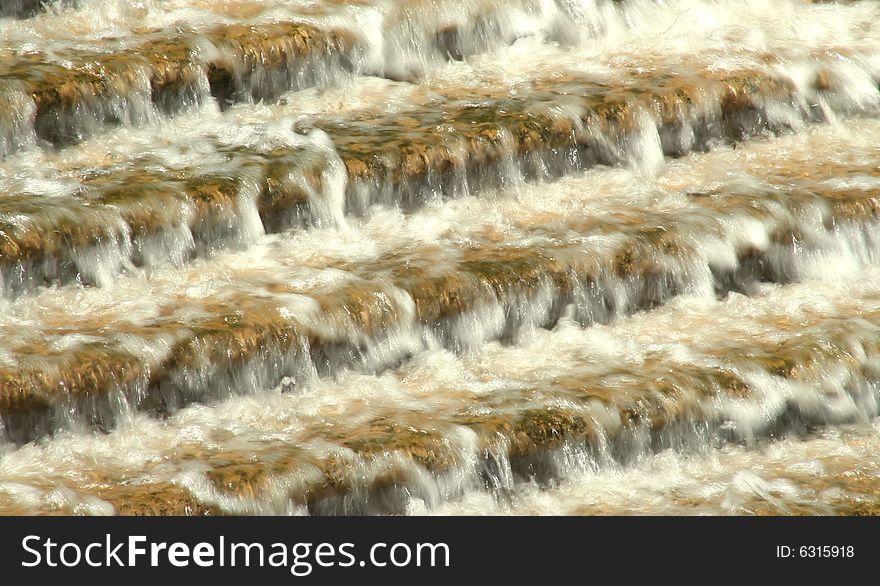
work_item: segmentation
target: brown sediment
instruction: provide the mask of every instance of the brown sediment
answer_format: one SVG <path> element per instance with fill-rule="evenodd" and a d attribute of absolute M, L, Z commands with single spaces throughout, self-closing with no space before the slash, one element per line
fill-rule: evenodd
<path fill-rule="evenodd" d="M 314 123 L 331 137 L 348 171 L 350 192 L 356 193 L 362 184 L 391 190 L 400 205 L 417 204 L 425 187 L 439 187 L 448 193 L 462 176 L 472 175 L 491 184 L 492 169 L 507 157 L 523 160 L 569 151 L 576 152 L 581 169 L 597 163 L 619 163 L 625 156 L 625 138 L 646 123 L 656 122 L 659 131 L 674 132 L 684 126 L 693 125 L 698 141 L 690 147 L 663 141 L 666 155 L 684 155 L 688 149 L 703 149 L 712 140 L 740 141 L 753 133 L 774 130 L 765 112 L 766 104 L 782 102 L 797 107 L 797 90 L 791 83 L 757 72 L 723 74 L 702 71 L 683 75 L 641 74 L 621 79 L 618 86 L 572 74 L 534 80 L 512 94 L 502 83 L 497 89 L 435 88 L 440 98 L 415 110 L 395 114 L 367 115 L 342 121 Z M 557 110 L 562 104 L 572 115 L 560 115 Z M 474 100 L 474 91 L 485 94 Z"/>
<path fill-rule="evenodd" d="M 694 122 L 722 133 L 724 117 L 748 110 L 758 117 L 767 99 L 793 99 L 794 87 L 770 77 L 747 72 L 739 76 L 699 73 L 688 77 L 639 75 L 614 88 L 571 75 L 535 81 L 531 90 L 518 97 L 502 96 L 471 104 L 449 97 L 405 113 L 363 117 L 355 115 L 345 122 L 318 122 L 331 137 L 348 173 L 348 211 L 357 211 L 362 204 L 357 195 L 362 186 L 370 184 L 371 197 L 390 189 L 393 203 L 408 207 L 419 204 L 434 181 L 442 186 L 472 172 L 493 184 L 491 167 L 508 155 L 526 159 L 568 149 L 585 150 L 580 168 L 619 157 L 597 141 L 596 132 L 614 142 L 615 135 L 632 131 L 638 112 L 653 110 L 663 125 Z M 187 171 L 151 171 L 151 161 L 137 162 L 125 169 L 84 176 L 82 193 L 66 205 L 75 208 L 85 198 L 90 213 L 106 205 L 119 212 L 135 238 L 155 234 L 173 209 L 165 204 L 179 202 L 194 207 L 191 229 L 209 228 L 235 212 L 242 174 L 253 176 L 258 193 L 257 207 L 267 231 L 285 230 L 309 217 L 309 193 L 320 193 L 327 159 L 295 148 L 277 148 L 268 152 L 217 145 L 227 160 L 225 173 L 204 174 Z M 36 223 L 32 230 L 0 225 L 5 265 L 43 258 L 71 263 L 70 254 L 118 238 L 103 220 L 96 226 L 59 204 L 59 211 L 47 226 Z M 8 200 L 11 211 L 38 214 L 44 198 L 19 197 Z M 577 103 L 582 112 L 578 120 L 557 115 L 552 111 L 560 100 Z M 216 238 L 223 235 L 203 229 L 195 237 Z M 708 88 L 699 88 L 698 80 L 704 80 Z M 865 202 L 848 202 L 851 209 Z M 706 112 L 695 120 L 695 110 Z M 626 258 L 620 270 L 629 270 Z M 75 276 L 77 271 L 68 271 L 67 278 Z"/>
<path fill-rule="evenodd" d="M 414 462 L 432 472 L 441 472 L 448 468 L 452 462 L 444 437 L 439 432 L 400 423 L 385 417 L 379 417 L 369 422 L 363 427 L 358 429 L 358 434 L 339 436 L 330 435 L 327 439 L 336 442 L 352 451 L 360 457 L 366 459 L 384 458 L 390 453 L 402 453 Z"/>
<path fill-rule="evenodd" d="M 700 254 L 686 234 L 725 235 L 718 223 L 691 213 L 618 210 L 601 217 L 543 218 L 537 224 L 518 227 L 546 235 L 545 244 L 505 245 L 489 233 L 485 242 L 445 249 L 425 246 L 389 253 L 366 262 L 328 263 L 358 278 L 344 287 L 306 292 L 321 311 L 322 327 L 282 317 L 282 304 L 272 301 L 271 294 L 302 293 L 285 285 L 283 275 L 256 273 L 241 276 L 258 292 L 203 305 L 204 319 L 175 322 L 178 309 L 170 306 L 164 319 L 142 326 L 113 324 L 147 343 L 168 335 L 173 339 L 168 356 L 157 364 L 145 364 L 110 343 L 95 343 L 65 352 L 65 357 L 37 346 L 14 349 L 15 354 L 40 356 L 44 363 L 25 360 L 16 367 L 3 366 L 0 399 L 8 419 L 74 401 L 140 385 L 154 389 L 178 386 L 181 375 L 198 381 L 207 364 L 214 364 L 215 375 L 232 377 L 248 365 L 265 365 L 271 373 L 265 383 L 273 385 L 282 374 L 273 357 L 310 348 L 319 357 L 324 347 L 357 354 L 363 339 L 380 337 L 403 323 L 404 313 L 393 294 L 406 293 L 414 303 L 416 323 L 445 333 L 446 322 L 488 304 L 499 304 L 507 314 L 539 292 L 549 291 L 556 306 L 538 325 L 553 326 L 561 306 L 572 301 L 574 291 L 612 278 L 640 288 L 631 307 L 612 308 L 615 313 L 648 308 L 677 293 L 674 275 Z M 235 209 L 239 180 L 218 173 L 194 177 L 133 170 L 127 173 L 88 176 L 83 182 L 91 189 L 84 201 L 119 209 L 134 232 L 147 233 L 160 228 L 173 201 L 190 207 L 194 227 Z M 811 175 L 806 180 L 786 177 L 767 189 L 750 193 L 720 190 L 690 194 L 691 202 L 714 213 L 745 214 L 776 222 L 771 241 L 783 246 L 805 244 L 805 236 L 786 216 L 776 220 L 773 205 L 784 205 L 794 214 L 814 208 L 821 210 L 826 227 L 841 222 L 863 223 L 874 219 L 875 197 L 871 189 L 827 187 Z M 320 158 L 310 159 L 298 151 L 283 149 L 268 155 L 238 149 L 231 156 L 239 167 L 264 174 L 264 192 L 258 199 L 260 210 L 273 215 L 284 198 L 307 200 L 303 187 L 285 176 L 286 160 L 300 169 L 322 169 Z M 11 259 L 28 259 L 60 250 L 61 243 L 73 250 L 85 248 L 108 236 L 91 231 L 94 226 L 62 214 L 50 241 L 44 242 L 47 230 L 20 231 L 19 223 L 0 228 L 4 254 Z M 796 354 L 780 360 L 778 349 L 753 348 L 750 359 L 784 377 L 809 367 L 807 358 Z M 579 241 L 579 235 L 605 233 L 626 236 L 601 256 Z M 7 210 L 40 212 L 36 199 L 5 197 Z M 68 331 L 106 338 L 106 328 L 72 323 Z M 136 400 L 158 412 L 174 406 L 149 395 Z M 760 259 L 763 252 L 747 247 L 739 252 L 743 260 Z M 303 172 L 308 181 L 320 181 L 319 171 Z M 199 398 L 206 389 L 188 389 L 185 394 Z M 742 278 L 776 278 L 771 271 Z"/>
<path fill-rule="evenodd" d="M 212 516 L 223 514 L 217 507 L 200 502 L 186 489 L 168 482 L 112 485 L 89 491 L 112 505 L 116 514 L 122 516 Z"/>
<path fill-rule="evenodd" d="M 773 328 L 793 334 L 790 338 L 780 342 L 755 341 L 750 347 L 722 343 L 706 352 L 720 359 L 743 368 L 750 366 L 772 375 L 808 383 L 821 382 L 823 365 L 834 363 L 846 366 L 849 371 L 860 374 L 865 355 L 873 356 L 880 351 L 875 335 L 877 331 L 876 323 L 880 317 L 875 311 L 864 311 L 856 318 L 847 320 L 831 319 L 806 314 L 793 318 L 777 318 L 772 323 Z"/>
<path fill-rule="evenodd" d="M 414 466 L 437 478 L 465 464 L 450 437 L 453 428 L 466 428 L 476 433 L 482 458 L 492 459 L 502 448 L 517 475 L 547 474 L 541 462 L 562 446 L 595 445 L 630 433 L 634 427 L 646 427 L 653 435 L 692 421 L 709 422 L 714 415 L 705 411 L 715 398 L 747 399 L 753 392 L 737 371 L 750 371 L 748 358 L 742 364 L 728 354 L 729 367 L 671 363 L 660 356 L 649 357 L 640 368 L 606 372 L 595 367 L 579 374 L 574 367 L 570 375 L 504 391 L 489 396 L 469 395 L 456 399 L 454 388 L 439 410 L 427 414 L 415 409 L 384 412 L 389 408 L 374 408 L 368 419 L 333 422 L 317 418 L 288 443 L 270 442 L 240 454 L 221 451 L 200 456 L 199 462 L 210 469 L 206 477 L 219 492 L 255 503 L 281 501 L 307 507 L 313 512 L 391 512 L 403 506 L 398 501 L 421 490 L 408 468 Z M 870 510 L 868 479 L 846 480 L 846 495 L 828 504 L 836 512 Z M 739 512 L 759 513 L 814 514 L 820 509 L 800 508 L 795 504 L 783 509 L 766 508 L 767 503 L 755 502 Z M 833 477 L 826 480 L 806 479 L 818 491 L 842 487 Z M 818 349 L 825 333 L 818 330 L 802 347 Z M 601 410 L 616 412 L 620 426 L 608 428 Z M 834 365 L 836 357 L 820 352 L 814 360 Z M 699 507 L 707 503 L 678 499 L 678 506 Z M 762 366 L 768 374 L 781 375 L 770 360 Z M 848 319 L 832 325 L 847 329 Z M 346 495 L 356 495 L 358 501 L 346 500 Z M 784 361 L 786 352 L 782 349 L 779 359 Z M 313 452 L 315 443 L 325 447 Z M 604 406 L 597 414 L 596 405 Z"/>
<path fill-rule="evenodd" d="M 294 87 L 298 67 L 306 69 L 307 61 L 331 58 L 344 59 L 355 47 L 355 38 L 351 33 L 343 30 L 322 30 L 304 23 L 274 23 L 257 25 L 235 24 L 209 31 L 201 35 L 221 51 L 223 57 L 207 64 L 207 76 L 214 96 L 223 100 L 240 99 L 244 96 L 258 98 L 273 97 Z M 281 74 L 293 78 L 275 86 L 262 84 L 259 76 Z"/>
<path fill-rule="evenodd" d="M 382 296 L 362 297 L 356 293 L 338 298 L 328 318 L 338 322 L 338 331 L 320 335 L 296 318 L 286 316 L 283 304 L 257 294 L 194 303 L 183 299 L 160 310 L 158 318 L 139 324 L 113 318 L 105 324 L 98 320 L 93 323 L 69 324 L 60 334 L 74 333 L 105 338 L 103 342 L 88 342 L 74 348 L 59 350 L 53 347 L 51 337 L 18 345 L 14 350 L 18 365 L 0 370 L 0 413 L 7 424 L 22 433 L 44 433 L 52 429 L 55 408 L 84 410 L 83 416 L 99 425 L 112 425 L 113 410 L 106 403 L 114 392 L 119 392 L 141 409 L 163 412 L 182 402 L 203 399 L 220 389 L 249 365 L 268 369 L 267 385 L 274 385 L 285 372 L 282 357 L 319 348 L 322 344 L 335 345 L 379 325 L 370 323 L 371 318 L 394 310 Z M 108 335 L 133 336 L 145 344 L 168 348 L 151 360 L 127 352 Z M 194 310 L 205 317 L 184 319 L 178 313 Z M 378 318 L 381 324 L 387 324 L 387 318 Z M 14 421 L 29 423 L 23 427 Z"/>
<path fill-rule="evenodd" d="M 357 427 L 336 429 L 328 425 L 302 441 L 303 446 L 314 440 L 332 443 L 331 453 L 322 456 L 295 444 L 266 444 L 247 454 L 219 452 L 201 457 L 199 462 L 211 468 L 206 474 L 209 482 L 220 494 L 260 502 L 271 493 L 295 505 L 320 508 L 326 501 L 342 497 L 355 491 L 364 490 L 373 495 L 406 483 L 406 464 L 421 466 L 434 473 L 441 474 L 454 462 L 442 434 L 429 429 L 422 429 L 380 417 Z M 372 464 L 378 465 L 371 471 L 375 476 L 365 484 L 361 473 L 357 473 L 358 465 L 370 469 Z M 403 461 L 393 462 L 393 457 L 401 457 Z"/>
<path fill-rule="evenodd" d="M 673 498 L 675 505 L 685 510 L 743 515 L 783 516 L 873 516 L 878 514 L 880 472 L 874 459 L 842 455 L 831 457 L 819 455 L 808 459 L 809 467 L 803 470 L 793 466 L 785 467 L 773 461 L 755 467 L 754 472 L 758 477 L 771 483 L 766 490 L 736 497 L 725 495 L 714 497 L 701 497 L 693 495 L 678 495 Z M 783 487 L 778 489 L 772 485 L 781 483 Z"/>
<path fill-rule="evenodd" d="M 684 167 L 680 178 L 637 178 L 623 191 L 617 172 L 563 186 L 559 199 L 525 203 L 519 181 L 547 180 L 597 165 L 639 165 L 641 155 L 677 157 L 827 119 L 828 108 L 859 109 L 857 96 L 840 91 L 872 80 L 844 78 L 835 62 L 846 53 L 749 55 L 766 63 L 733 73 L 717 59 L 611 56 L 609 79 L 559 68 L 525 81 L 478 72 L 459 87 L 439 78 L 403 92 L 411 98 L 352 112 L 346 95 L 339 110 L 298 118 L 294 132 L 316 128 L 314 147 L 229 146 L 265 129 L 257 119 L 291 115 L 299 106 L 225 114 L 243 131 L 198 137 L 198 167 L 178 168 L 192 141 L 166 145 L 178 156 L 102 156 L 74 149 L 42 159 L 54 169 L 5 181 L 23 191 L 0 197 L 0 293 L 11 297 L 8 322 L 0 325 L 0 442 L 24 443 L 65 432 L 20 450 L 45 450 L 47 471 L 10 468 L 0 492 L 0 512 L 49 514 L 206 515 L 249 512 L 398 513 L 485 488 L 504 498 L 524 480 L 544 488 L 565 477 L 568 464 L 627 463 L 650 452 L 812 433 L 815 427 L 874 416 L 880 347 L 880 314 L 872 294 L 844 301 L 838 286 L 793 307 L 782 292 L 758 282 L 790 283 L 809 273 L 817 257 L 852 244 L 858 266 L 870 261 L 877 216 L 878 151 L 820 155 L 790 156 L 781 165 L 760 148 L 731 150 Z M 143 124 L 212 97 L 221 105 L 274 98 L 293 88 L 321 86 L 339 73 L 366 67 L 355 33 L 298 23 L 269 21 L 196 30 L 137 31 L 135 40 L 105 39 L 93 50 L 60 49 L 57 53 L 6 52 L 0 68 L 0 100 L 14 105 L 1 114 L 0 157 L 31 145 L 46 149 L 73 144 L 109 126 Z M 817 482 L 805 469 L 773 471 L 784 487 L 732 500 L 736 512 L 752 514 L 875 514 L 878 476 L 858 458 L 840 457 Z M 477 45 L 488 50 L 506 28 L 491 0 L 460 7 L 475 18 L 437 14 L 437 0 L 408 0 L 382 13 L 384 52 L 405 38 L 429 61 L 441 54 L 460 60 Z M 131 412 L 147 413 L 161 434 L 141 464 L 76 453 L 83 427 L 106 433 Z M 428 214 L 388 240 L 380 220 L 466 193 L 495 197 L 494 186 L 510 197 L 473 222 L 465 221 L 472 202 L 446 206 L 438 223 Z M 323 229 L 339 216 L 362 214 L 374 203 L 399 207 L 335 232 Z M 711 491 L 671 498 L 678 510 L 728 506 Z M 690 299 L 645 317 L 618 319 L 685 293 L 711 294 L 724 302 Z M 371 73 L 416 82 L 420 66 L 404 62 Z M 96 440 L 102 448 L 123 447 L 116 432 L 142 431 L 142 416 Z M 69 190 L 51 197 L 31 194 L 52 172 Z M 315 377 L 339 377 L 332 397 L 306 389 Z M 246 3 L 231 19 L 276 17 L 258 4 Z M 574 327 L 619 320 L 571 345 Z M 314 234 L 263 237 L 254 211 L 268 233 L 314 225 Z M 803 85 L 769 72 L 793 65 L 807 76 Z M 94 290 L 111 274 L 122 274 L 120 289 Z M 407 235 L 428 220 L 430 245 Z M 304 8 L 309 15 L 327 16 L 328 1 Z M 545 38 L 565 46 L 565 23 Z M 214 402 L 263 389 L 252 401 Z M 311 250 L 309 243 L 326 236 L 342 240 Z M 329 192 L 345 172 L 346 193 Z M 22 507 L 2 496 L 21 489 Z M 785 500 L 791 484 L 805 497 Z M 651 326 L 672 330 L 655 340 Z M 176 414 L 193 401 L 210 404 Z M 257 237 L 257 251 L 238 252 Z M 765 296 L 753 302 L 731 292 Z M 617 356 L 604 361 L 604 342 Z M 627 512 L 604 506 L 592 513 Z M 791 288 L 799 300 L 807 285 Z M 685 191 L 689 181 L 706 190 Z"/>
<path fill-rule="evenodd" d="M 256 26 L 240 25 L 223 25 L 201 33 L 187 32 L 170 38 L 157 32 L 144 35 L 147 39 L 134 47 L 119 48 L 116 41 L 108 42 L 108 52 L 69 50 L 54 53 L 52 60 L 42 53 L 19 53 L 0 66 L 0 82 L 18 82 L 25 93 L 32 97 L 36 106 L 35 129 L 39 137 L 51 143 L 61 145 L 79 142 L 91 132 L 87 121 L 77 121 L 74 116 L 91 115 L 91 124 L 105 125 L 139 121 L 122 119 L 114 104 L 135 100 L 130 106 L 142 108 L 153 102 L 165 111 L 172 112 L 203 100 L 201 83 L 209 84 L 213 94 L 228 99 L 241 99 L 253 96 L 264 97 L 253 75 L 291 73 L 291 78 L 265 89 L 276 94 L 295 87 L 296 77 L 289 68 L 307 70 L 310 63 L 333 58 L 342 60 L 353 48 L 355 42 L 351 33 L 339 30 L 323 30 L 301 21 Z M 201 46 L 206 43 L 214 45 L 222 58 L 203 60 Z"/>
<path fill-rule="evenodd" d="M 91 395 L 103 395 L 116 388 L 124 388 L 134 382 L 148 366 L 143 364 L 141 358 L 120 350 L 100 344 L 91 344 L 79 349 L 56 353 L 46 348 L 30 345 L 19 348 L 20 352 L 38 364 L 37 369 L 22 365 L 15 368 L 3 367 L 0 371 L 0 412 L 7 416 L 17 412 L 27 412 L 46 408 L 61 401 L 67 401 L 76 404 L 79 400 Z M 54 368 L 46 369 L 40 368 L 41 364 L 54 359 Z"/>
<path fill-rule="evenodd" d="M 51 482 L 28 482 L 28 486 L 44 493 L 42 502 L 26 505 L 0 496 L 0 515 L 75 515 L 92 514 L 96 506 L 108 505 L 113 509 L 100 511 L 123 516 L 211 516 L 224 514 L 218 507 L 202 503 L 184 488 L 167 481 L 139 481 L 114 483 L 106 478 L 99 478 L 94 482 L 55 477 Z M 62 503 L 46 496 L 59 489 L 73 497 L 73 502 Z"/>
<path fill-rule="evenodd" d="M 322 347 L 357 352 L 362 340 L 380 338 L 400 325 L 410 327 L 395 295 L 405 291 L 414 302 L 416 324 L 443 329 L 443 323 L 489 304 L 498 304 L 508 313 L 540 291 L 549 290 L 557 306 L 569 302 L 575 288 L 614 278 L 645 288 L 624 311 L 651 307 L 676 293 L 674 281 L 666 285 L 670 257 L 685 265 L 696 252 L 679 242 L 677 222 L 686 218 L 647 213 L 641 223 L 613 218 L 607 223 L 584 222 L 576 219 L 557 228 L 576 237 L 582 230 L 626 233 L 625 241 L 600 258 L 582 244 L 556 238 L 554 244 L 524 248 L 489 243 L 445 252 L 430 247 L 397 252 L 363 263 L 344 263 L 337 265 L 357 278 L 340 287 L 301 291 L 284 286 L 284 275 L 256 272 L 239 275 L 256 289 L 229 299 L 210 300 L 196 305 L 205 317 L 180 321 L 174 317 L 194 302 L 183 299 L 181 307 L 169 306 L 161 319 L 142 325 L 113 322 L 110 331 L 105 324 L 68 324 L 64 331 L 106 338 L 106 331 L 124 332 L 148 342 L 169 338 L 173 340 L 167 357 L 155 364 L 147 364 L 110 343 L 91 343 L 62 354 L 35 346 L 23 346 L 13 351 L 20 356 L 38 356 L 49 363 L 32 360 L 4 369 L 0 399 L 8 416 L 85 396 L 106 394 L 115 389 L 124 389 L 146 378 L 153 389 L 169 384 L 183 375 L 203 372 L 206 364 L 229 378 L 249 364 L 269 366 L 280 356 L 309 349 L 321 357 Z M 791 344 L 776 348 L 753 347 L 746 357 L 781 377 L 810 368 L 809 356 Z M 283 303 L 272 299 L 272 295 L 304 293 L 315 300 L 319 315 L 307 325 L 300 316 L 284 317 Z M 211 181 L 198 185 L 206 209 L 227 197 L 219 184 Z M 142 403 L 160 411 L 167 408 L 148 393 Z M 283 373 L 275 365 L 266 383 L 272 386 Z M 548 314 L 543 325 L 552 325 L 557 316 Z M 186 393 L 200 396 L 206 389 L 190 389 Z M 739 200 L 747 209 L 749 200 Z"/>
<path fill-rule="evenodd" d="M 137 162 L 125 168 L 103 172 L 89 170 L 79 177 L 79 192 L 65 198 L 49 198 L 24 194 L 4 195 L 0 206 L 0 269 L 23 265 L 35 280 L 21 285 L 21 289 L 53 282 L 63 282 L 76 278 L 79 272 L 78 257 L 106 244 L 125 245 L 130 241 L 136 246 L 153 236 L 180 226 L 189 228 L 198 244 L 214 247 L 223 245 L 222 239 L 229 232 L 242 205 L 254 205 L 267 228 L 278 231 L 303 222 L 308 216 L 308 192 L 321 190 L 321 174 L 326 162 L 316 157 L 307 157 L 298 149 L 279 149 L 266 153 L 239 148 L 230 150 L 225 170 L 195 172 L 157 168 L 148 160 Z M 243 200 L 243 193 L 251 184 L 257 189 L 253 203 Z M 46 262 L 55 272 L 41 276 Z M 6 293 L 21 293 L 14 287 Z M 59 267 L 69 266 L 63 273 Z"/>
<path fill-rule="evenodd" d="M 94 223 L 84 223 L 76 214 L 94 212 L 76 200 L 60 203 L 56 201 L 41 201 L 40 198 L 10 195 L 3 197 L 0 206 L 0 213 L 15 220 L 0 219 L 0 264 L 11 264 L 15 262 L 40 257 L 44 258 L 54 256 L 64 249 L 76 247 L 87 248 L 119 237 L 118 228 L 111 221 L 107 221 L 109 214 L 97 219 Z M 36 217 L 54 212 L 58 213 L 50 226 L 29 226 L 23 219 L 29 216 Z"/>
<path fill-rule="evenodd" d="M 668 430 L 695 422 L 711 426 L 722 423 L 712 410 L 718 399 L 748 400 L 754 392 L 744 376 L 758 371 L 804 384 L 822 385 L 823 369 L 843 362 L 855 378 L 872 375 L 865 369 L 880 353 L 880 334 L 877 312 L 866 312 L 856 318 L 815 315 L 782 318 L 771 314 L 762 318 L 771 329 L 798 332 L 790 341 L 737 340 L 718 332 L 719 341 L 708 341 L 702 350 L 709 361 L 679 363 L 656 351 L 628 367 L 604 367 L 593 362 L 568 362 L 563 374 L 547 377 L 537 373 L 511 387 L 480 395 L 449 388 L 429 414 L 414 406 L 406 409 L 380 404 L 347 409 L 348 418 L 334 419 L 318 414 L 304 415 L 300 430 L 287 432 L 289 439 L 267 439 L 237 450 L 180 446 L 172 460 L 162 460 L 162 467 L 193 461 L 203 468 L 213 492 L 194 492 L 166 481 L 139 482 L 101 473 L 93 478 L 87 470 L 68 488 L 83 495 L 95 495 L 113 505 L 118 514 L 166 514 L 193 515 L 235 513 L 253 507 L 304 506 L 314 513 L 402 512 L 407 495 L 420 495 L 420 478 L 415 468 L 437 479 L 470 463 L 469 451 L 475 448 L 488 467 L 503 452 L 515 474 L 550 480 L 555 472 L 547 463 L 555 451 L 566 446 L 596 447 L 604 441 L 614 442 L 639 428 L 659 438 Z M 818 493 L 839 489 L 823 509 L 794 503 L 781 508 L 772 501 L 745 502 L 737 511 L 751 514 L 785 514 L 866 513 L 874 510 L 875 493 L 866 477 L 797 478 L 796 471 L 787 475 Z M 227 317 L 215 319 L 217 340 L 234 350 L 224 355 L 235 361 L 256 350 L 262 335 L 244 322 L 271 321 L 269 317 L 231 322 Z M 475 434 L 476 446 L 457 447 L 454 430 L 466 429 Z M 675 501 L 680 508 L 702 508 L 713 503 L 683 497 Z M 191 359 L 179 355 L 173 359 L 189 364 Z M 221 334 L 221 323 L 235 331 Z M 234 497 L 230 505 L 223 497 Z"/>
<path fill-rule="evenodd" d="M 565 264 L 545 252 L 520 248 L 507 250 L 503 249 L 491 251 L 465 250 L 455 271 L 439 276 L 424 278 L 402 277 L 400 286 L 410 294 L 415 302 L 417 316 L 422 322 L 431 323 L 469 311 L 490 299 L 509 305 L 520 295 L 536 291 L 540 285 L 550 282 L 565 292 L 571 284 L 569 280 L 576 277 Z"/>
<path fill-rule="evenodd" d="M 167 31 L 137 31 L 141 41 L 133 45 L 118 39 L 107 39 L 101 51 L 70 49 L 56 50 L 50 55 L 39 52 L 17 52 L 0 65 L 0 81 L 19 83 L 25 94 L 30 95 L 36 105 L 35 128 L 38 137 L 56 145 L 75 144 L 94 132 L 96 126 L 143 122 L 138 118 L 129 119 L 119 106 L 129 100 L 128 106 L 144 108 L 151 102 L 168 114 L 203 101 L 206 89 L 224 105 L 234 101 L 274 98 L 286 91 L 323 83 L 321 67 L 327 66 L 340 72 L 353 67 L 353 58 L 359 49 L 355 34 L 343 28 L 322 28 L 304 21 L 223 24 L 203 31 L 176 30 L 170 37 Z M 425 49 L 460 54 L 474 52 L 475 48 L 465 47 L 441 31 L 446 27 L 441 18 L 437 25 L 441 29 Z M 265 7 L 253 6 L 235 10 L 259 14 Z M 412 19 L 412 5 L 399 7 L 406 19 Z M 322 10 L 304 6 L 302 13 L 307 18 Z M 473 25 L 475 30 L 486 26 L 487 17 Z M 494 8 L 484 4 L 475 13 Z"/>

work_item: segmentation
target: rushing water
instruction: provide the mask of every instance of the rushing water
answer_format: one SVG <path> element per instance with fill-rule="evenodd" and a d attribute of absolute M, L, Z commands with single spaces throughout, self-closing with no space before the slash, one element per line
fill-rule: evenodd
<path fill-rule="evenodd" d="M 0 30 L 0 512 L 27 514 L 876 514 L 880 500 L 880 203 L 880 4 L 687 0 L 336 1 L 75 0 L 37 9 L 28 2 L 3 3 Z"/>

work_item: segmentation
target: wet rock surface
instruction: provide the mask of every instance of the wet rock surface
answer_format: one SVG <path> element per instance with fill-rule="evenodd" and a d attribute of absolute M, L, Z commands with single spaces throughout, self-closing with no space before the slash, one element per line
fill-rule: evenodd
<path fill-rule="evenodd" d="M 95 3 L 5 4 L 0 37 L 0 513 L 128 515 L 506 513 L 625 514 L 629 513 L 876 514 L 875 458 L 880 310 L 877 198 L 880 182 L 877 6 L 866 2 L 820 6 L 792 1 L 770 8 L 693 0 L 654 2 L 384 2 L 245 3 L 203 2 L 118 7 L 95 16 Z"/>

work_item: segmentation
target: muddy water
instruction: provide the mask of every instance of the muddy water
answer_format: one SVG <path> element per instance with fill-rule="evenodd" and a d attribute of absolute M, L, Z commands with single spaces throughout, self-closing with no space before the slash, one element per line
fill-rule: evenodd
<path fill-rule="evenodd" d="M 0 411 L 0 513 L 28 514 L 872 514 L 878 501 L 876 452 L 880 353 L 880 268 L 877 195 L 880 189 L 880 16 L 877 3 L 580 1 L 450 2 L 114 2 L 78 0 L 31 13 L 24 3 L 0 22 Z"/>

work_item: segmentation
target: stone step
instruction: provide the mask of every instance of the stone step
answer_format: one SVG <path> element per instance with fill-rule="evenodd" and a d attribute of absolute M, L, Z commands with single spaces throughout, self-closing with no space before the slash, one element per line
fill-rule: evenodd
<path fill-rule="evenodd" d="M 615 164 L 680 155 L 784 128 L 795 118 L 810 120 L 820 116 L 792 82 L 755 72 L 730 73 L 694 72 L 691 76 L 639 75 L 613 86 L 573 76 L 531 81 L 515 96 L 490 95 L 475 102 L 443 95 L 410 111 L 368 117 L 346 112 L 343 120 L 317 121 L 300 142 L 254 148 L 207 135 L 198 155 L 199 170 L 150 156 L 110 166 L 67 171 L 69 197 L 47 200 L 38 193 L 11 192 L 4 199 L 3 258 L 0 264 L 7 294 L 14 295 L 40 285 L 77 279 L 87 283 L 105 283 L 130 263 L 141 265 L 170 259 L 176 262 L 263 231 L 274 232 L 309 224 L 339 223 L 347 215 L 360 215 L 379 203 L 413 210 L 437 198 L 470 195 L 525 179 L 548 179 L 601 164 Z M 93 275 L 96 253 L 102 253 L 106 275 Z M 769 111 L 787 110 L 780 119 Z"/>
<path fill-rule="evenodd" d="M 692 301 L 585 331 L 570 321 L 515 346 L 489 345 L 476 354 L 457 358 L 435 349 L 380 376 L 350 375 L 295 393 L 272 392 L 230 401 L 210 409 L 213 426 L 201 436 L 190 432 L 206 414 L 181 412 L 162 423 L 134 420 L 109 436 L 97 436 L 83 449 L 107 451 L 143 435 L 142 426 L 149 426 L 151 440 L 113 464 L 93 472 L 87 463 L 75 476 L 55 470 L 56 461 L 66 461 L 65 442 L 84 441 L 78 436 L 61 436 L 32 450 L 48 466 L 40 478 L 15 475 L 16 461 L 2 474 L 1 493 L 11 484 L 49 493 L 29 509 L 21 498 L 8 497 L 3 510 L 18 506 L 25 512 L 117 512 L 123 514 L 288 514 L 402 514 L 418 500 L 430 510 L 472 491 L 488 491 L 500 499 L 513 498 L 524 482 L 548 487 L 582 469 L 637 465 L 643 456 L 672 448 L 699 457 L 700 448 L 729 440 L 759 448 L 766 439 L 814 431 L 817 427 L 867 421 L 878 413 L 877 379 L 880 350 L 880 283 L 876 269 L 859 282 L 778 286 L 753 299 L 738 296 L 721 302 Z M 834 505 L 843 513 L 858 504 L 845 499 Z M 165 505 L 148 504 L 158 495 L 169 496 Z M 135 467 L 125 463 L 128 457 L 143 461 Z M 62 494 L 48 498 L 61 485 Z"/>
<path fill-rule="evenodd" d="M 344 254 L 310 258 L 295 240 L 278 239 L 265 244 L 258 255 L 246 250 L 156 274 L 151 280 L 124 279 L 107 289 L 51 289 L 8 306 L 0 371 L 0 411 L 6 436 L 20 442 L 72 425 L 110 426 L 129 409 L 169 413 L 193 401 L 207 401 L 273 387 L 285 376 L 300 384 L 345 370 L 380 371 L 435 343 L 463 352 L 494 339 L 515 343 L 522 331 L 554 326 L 566 311 L 581 325 L 607 323 L 633 312 L 656 307 L 679 295 L 722 296 L 733 290 L 752 294 L 761 281 L 789 283 L 811 275 L 812 268 L 839 254 L 862 267 L 875 265 L 876 192 L 873 188 L 817 191 L 789 188 L 684 194 L 685 206 L 616 206 L 615 213 L 581 217 L 543 215 L 523 223 L 502 242 L 478 226 L 464 242 L 426 243 L 368 253 L 369 258 L 351 258 Z M 83 313 L 71 313 L 70 306 L 83 307 Z"/>

